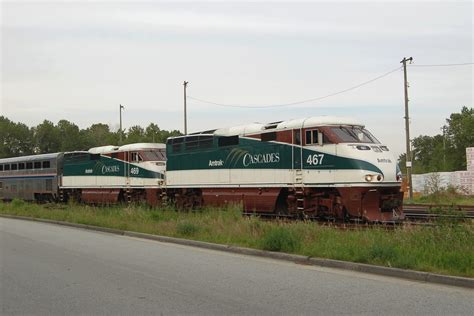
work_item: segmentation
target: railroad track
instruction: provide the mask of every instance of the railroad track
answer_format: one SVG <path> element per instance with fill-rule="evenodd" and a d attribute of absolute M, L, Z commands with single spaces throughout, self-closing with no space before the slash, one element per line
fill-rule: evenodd
<path fill-rule="evenodd" d="M 244 216 L 257 216 L 261 219 L 266 220 L 294 221 L 303 220 L 307 220 L 316 222 L 320 225 L 350 230 L 351 229 L 381 227 L 389 229 L 405 224 L 416 225 L 430 225 L 430 222 L 434 219 L 439 219 L 443 218 L 457 220 L 474 220 L 474 206 L 433 205 L 407 204 L 403 206 L 404 213 L 407 221 L 402 222 L 369 223 L 355 220 L 348 222 L 343 222 L 328 218 L 312 217 L 304 217 L 293 215 L 279 215 L 272 213 L 243 213 Z"/>
<path fill-rule="evenodd" d="M 426 220 L 442 218 L 463 219 L 474 219 L 474 206 L 464 206 L 442 205 L 426 205 L 408 204 L 403 206 L 403 210 L 405 215 L 407 219 L 416 220 Z"/>
<path fill-rule="evenodd" d="M 264 221 L 277 221 L 284 222 L 309 221 L 313 222 L 318 225 L 336 228 L 344 230 L 348 230 L 364 228 L 377 228 L 392 229 L 401 225 L 403 225 L 403 221 L 372 222 L 368 222 L 360 220 L 354 219 L 347 221 L 342 221 L 338 219 L 329 217 L 309 216 L 303 216 L 295 214 L 286 214 L 264 213 L 245 212 L 241 215 L 250 217 L 255 216 Z"/>

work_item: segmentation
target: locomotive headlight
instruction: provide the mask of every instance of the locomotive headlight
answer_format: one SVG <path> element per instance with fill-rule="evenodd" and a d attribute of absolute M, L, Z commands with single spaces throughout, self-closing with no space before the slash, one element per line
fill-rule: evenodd
<path fill-rule="evenodd" d="M 379 182 L 383 180 L 383 175 L 379 174 L 372 174 L 374 175 L 367 174 L 369 175 L 365 175 L 365 180 L 368 182 L 380 181 Z"/>

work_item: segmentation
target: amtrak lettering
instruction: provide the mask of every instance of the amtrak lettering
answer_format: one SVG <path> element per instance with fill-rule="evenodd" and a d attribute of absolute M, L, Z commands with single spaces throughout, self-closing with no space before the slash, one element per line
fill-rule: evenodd
<path fill-rule="evenodd" d="M 120 170 L 119 166 L 115 165 L 113 166 L 102 166 L 102 174 L 111 173 L 119 172 Z"/>
<path fill-rule="evenodd" d="M 209 166 L 211 167 L 222 166 L 224 165 L 224 161 L 222 160 L 209 160 Z"/>
<path fill-rule="evenodd" d="M 280 160 L 280 153 L 276 152 L 278 153 L 255 154 L 251 154 L 247 153 L 243 158 L 243 163 L 244 167 L 247 167 L 252 164 L 259 164 L 278 163 Z"/>

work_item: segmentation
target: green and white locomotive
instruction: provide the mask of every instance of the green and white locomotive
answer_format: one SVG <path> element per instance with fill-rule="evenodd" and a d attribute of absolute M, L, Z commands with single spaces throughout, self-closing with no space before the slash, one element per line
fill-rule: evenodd
<path fill-rule="evenodd" d="M 301 214 L 324 217 L 361 219 L 369 221 L 391 221 L 403 219 L 402 204 L 403 194 L 400 190 L 401 176 L 397 163 L 387 146 L 383 145 L 361 124 L 351 118 L 325 117 L 312 117 L 264 124 L 254 124 L 214 130 L 167 139 L 167 154 L 166 189 L 174 194 L 177 205 L 183 207 L 206 205 L 222 205 L 226 203 L 243 203 L 245 212 L 255 212 L 289 214 Z"/>
<path fill-rule="evenodd" d="M 108 204 L 124 201 L 140 201 L 144 200 L 155 206 L 161 193 L 161 189 L 164 185 L 166 162 L 165 144 L 138 143 L 121 146 L 105 146 L 92 148 L 86 151 L 64 153 L 64 164 L 60 187 L 64 200 L 71 198 L 89 203 Z"/>

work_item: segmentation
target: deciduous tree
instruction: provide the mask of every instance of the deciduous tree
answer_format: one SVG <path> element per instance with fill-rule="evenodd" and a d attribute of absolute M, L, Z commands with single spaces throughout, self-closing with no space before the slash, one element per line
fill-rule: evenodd
<path fill-rule="evenodd" d="M 48 120 L 44 120 L 43 122 L 33 129 L 34 131 L 34 139 L 36 152 L 41 154 L 46 153 L 52 153 L 59 152 L 61 148 L 61 135 L 60 130 L 56 128 L 52 122 Z"/>

